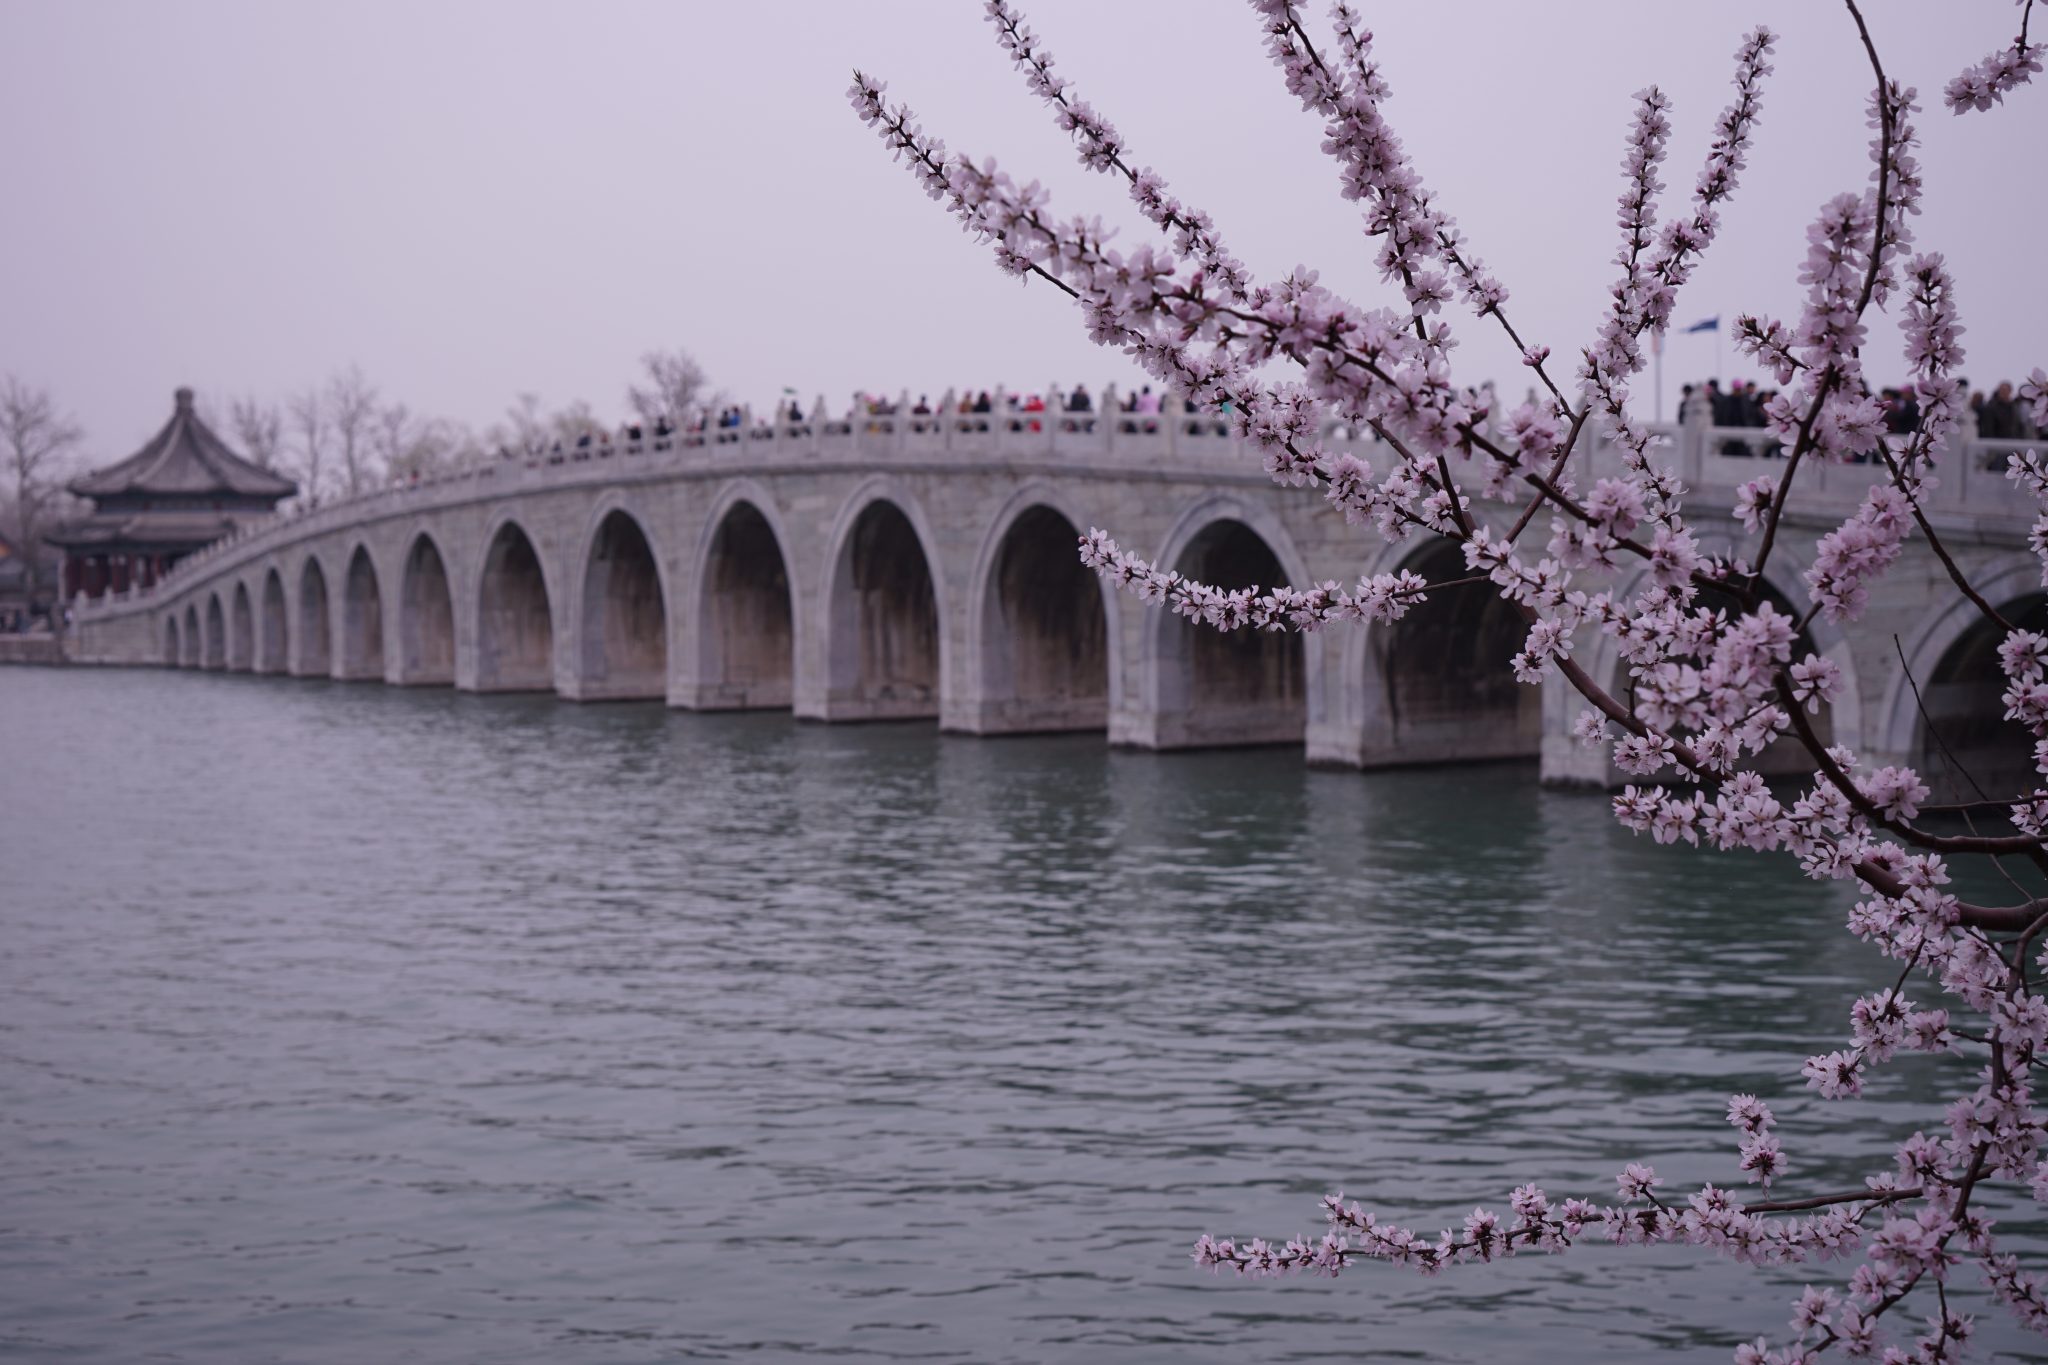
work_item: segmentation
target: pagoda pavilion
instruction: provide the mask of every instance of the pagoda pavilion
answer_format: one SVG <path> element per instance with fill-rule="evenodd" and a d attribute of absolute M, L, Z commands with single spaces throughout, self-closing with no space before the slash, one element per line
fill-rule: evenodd
<path fill-rule="evenodd" d="M 70 482 L 69 491 L 94 503 L 92 514 L 61 526 L 45 538 L 65 552 L 61 587 L 66 600 L 82 593 L 89 597 L 151 586 L 179 559 L 233 532 L 240 523 L 271 513 L 277 503 L 297 493 L 296 483 L 235 453 L 195 413 L 192 389 L 178 388 L 170 422 L 137 453 L 118 463 Z"/>

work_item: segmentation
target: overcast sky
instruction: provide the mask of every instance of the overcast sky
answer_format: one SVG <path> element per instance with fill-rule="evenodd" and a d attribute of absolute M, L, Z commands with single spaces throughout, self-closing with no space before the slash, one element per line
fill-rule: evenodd
<path fill-rule="evenodd" d="M 1128 381 L 1135 371 L 1086 343 L 1070 305 L 1004 278 L 853 117 L 843 95 L 854 65 L 884 77 L 948 143 L 1052 186 L 1055 206 L 1138 225 L 1109 181 L 1084 173 L 966 0 L 784 0 L 780 3 L 289 2 L 273 0 L 0 0 L 0 368 L 50 388 L 87 428 L 90 460 L 123 456 L 168 416 L 172 388 L 277 397 L 352 363 L 415 409 L 485 425 L 523 389 L 615 417 L 642 352 L 686 346 L 727 390 L 765 406 L 787 387 L 840 404 L 852 390 Z M 1506 285 L 1523 334 L 1570 355 L 1589 337 L 1611 275 L 1619 158 L 1633 90 L 1655 81 L 1674 99 L 1671 200 L 1690 189 L 1745 26 L 1765 17 L 1783 29 L 1756 153 L 1719 245 L 1679 302 L 1681 322 L 1747 310 L 1795 312 L 1804 225 L 1828 196 L 1864 185 L 1866 68 L 1846 13 L 1829 4 L 1366 4 L 1395 96 L 1387 112 L 1432 186 Z M 1388 301 L 1313 123 L 1284 92 L 1240 0 L 1038 0 L 1025 8 L 1068 74 L 1184 198 L 1210 209 L 1231 246 L 1263 277 L 1307 262 L 1358 302 Z M 1887 69 L 1921 89 L 1929 203 L 1917 233 L 1955 264 L 1974 383 L 2048 364 L 2048 84 L 2022 89 L 2005 110 L 1957 119 L 1938 106 L 1944 81 L 2010 37 L 2017 11 L 2003 0 L 1869 0 Z M 1467 380 L 1523 387 L 1512 353 L 1488 329 L 1457 313 Z M 1671 339 L 1667 389 L 1715 367 L 1713 337 Z M 1873 374 L 1895 375 L 1895 340 L 1882 330 Z"/>

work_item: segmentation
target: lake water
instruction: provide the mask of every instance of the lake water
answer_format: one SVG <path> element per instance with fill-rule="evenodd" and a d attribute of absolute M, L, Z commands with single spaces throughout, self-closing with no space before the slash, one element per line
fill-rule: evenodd
<path fill-rule="evenodd" d="M 1735 1180 L 1729 1090 L 1779 1096 L 1794 1189 L 1833 1188 L 1922 1122 L 1934 1072 L 1903 1065 L 1861 1106 L 1804 1099 L 1797 1065 L 1844 1034 L 1846 1004 L 1884 969 L 1840 929 L 1847 899 L 1776 860 L 1660 848 L 1615 828 L 1601 799 L 1541 791 L 1523 766 L 1384 773 L 1308 772 L 1293 752 L 1110 753 L 1096 736 L 973 741 L 919 725 L 869 726 L 171 672 L 0 671 L 0 1358 L 40 1361 L 1189 1361 L 1725 1359 L 1733 1341 L 1784 1325 L 1792 1288 L 1690 1251 L 1587 1249 L 1428 1279 L 1378 1266 L 1335 1280 L 1229 1283 L 1191 1267 L 1196 1235 L 1307 1232 L 1328 1188 L 1431 1230 L 1533 1178 L 1554 1193 L 1609 1197 L 1620 1162 L 1646 1158 L 1672 1181 Z M 2035 1350 L 1991 1311 L 1980 1315 L 1984 1359 Z"/>

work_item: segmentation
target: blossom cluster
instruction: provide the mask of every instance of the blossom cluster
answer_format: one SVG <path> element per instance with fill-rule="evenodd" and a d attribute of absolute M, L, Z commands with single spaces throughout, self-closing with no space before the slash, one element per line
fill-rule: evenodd
<path fill-rule="evenodd" d="M 1302 591 L 1280 585 L 1264 592 L 1253 589 L 1223 590 L 1157 568 L 1120 548 L 1104 531 L 1092 528 L 1082 540 L 1082 563 L 1146 602 L 1165 605 L 1177 614 L 1226 632 L 1243 628 L 1312 632 L 1336 620 L 1394 623 L 1426 598 L 1427 579 L 1409 570 L 1362 577 L 1348 590 L 1331 580 Z"/>
<path fill-rule="evenodd" d="M 1011 272 L 1068 294 L 1093 340 L 1120 350 L 1197 409 L 1224 411 L 1278 484 L 1316 489 L 1346 518 L 1396 542 L 1419 533 L 1460 545 L 1469 577 L 1512 604 L 1528 628 L 1511 668 L 1524 684 L 1560 680 L 1588 703 L 1574 732 L 1637 781 L 1612 801 L 1617 820 L 1659 842 L 1784 853 L 1809 877 L 1858 883 L 1849 930 L 1900 966 L 1897 981 L 1851 1007 L 1846 1047 L 1807 1058 L 1800 1075 L 1821 1099 L 1855 1098 L 1873 1070 L 1905 1052 L 1958 1058 L 1973 1070 L 1935 1134 L 1917 1133 L 1858 1189 L 1776 1202 L 1769 1195 L 1790 1170 L 1771 1109 L 1749 1094 L 1730 1100 L 1740 1172 L 1764 1197 L 1741 1203 L 1713 1184 L 1668 1203 L 1653 1169 L 1632 1164 L 1618 1179 L 1619 1202 L 1553 1201 L 1534 1184 L 1514 1190 L 1506 1214 L 1481 1209 L 1431 1239 L 1330 1197 L 1322 1236 L 1275 1243 L 1202 1238 L 1196 1261 L 1249 1274 L 1338 1271 L 1366 1259 L 1433 1271 L 1529 1251 L 1560 1252 L 1593 1228 L 1613 1243 L 1681 1242 L 1766 1265 L 1860 1255 L 1845 1289 L 1808 1288 L 1795 1307 L 1790 1344 L 1745 1346 L 1739 1360 L 1802 1361 L 1836 1346 L 1853 1358 L 1880 1350 L 1885 1315 L 1929 1285 L 1940 1302 L 1928 1332 L 1886 1359 L 1950 1360 L 1969 1334 L 1939 1291 L 1953 1267 L 1968 1260 L 2021 1322 L 2048 1330 L 2048 1290 L 1999 1246 L 1973 1199 L 1984 1182 L 2013 1182 L 2048 1200 L 2031 1069 L 2048 1055 L 2048 1001 L 2029 981 L 2048 898 L 1978 906 L 1949 891 L 1952 858 L 2044 857 L 2048 786 L 1978 806 L 2011 819 L 2017 833 L 1945 833 L 1927 819 L 1930 784 L 1907 766 L 1865 763 L 1817 724 L 1844 686 L 1842 668 L 1812 641 L 1813 622 L 1854 620 L 1913 535 L 1927 537 L 1959 594 L 1999 631 L 2006 714 L 2036 735 L 2036 770 L 2048 779 L 2048 641 L 2005 620 L 1941 546 L 1923 510 L 1963 408 L 1961 328 L 1945 258 L 1912 250 L 1922 195 L 1914 90 L 1884 76 L 1873 44 L 1868 181 L 1824 200 L 1807 232 L 1797 319 L 1742 318 L 1737 343 L 1779 380 L 1765 422 L 1785 458 L 1738 490 L 1733 514 L 1748 536 L 1732 553 L 1710 554 L 1685 515 L 1686 492 L 1629 392 L 1736 192 L 1760 116 L 1775 38 L 1758 28 L 1734 52 L 1734 97 L 1713 122 L 1710 148 L 1682 211 L 1660 220 L 1672 105 L 1654 85 L 1637 92 L 1622 152 L 1615 285 L 1568 394 L 1546 372 L 1550 349 L 1517 334 L 1502 287 L 1422 180 L 1387 116 L 1392 94 L 1356 12 L 1338 2 L 1324 43 L 1294 0 L 1248 0 L 1283 85 L 1315 122 L 1395 303 L 1368 309 L 1337 296 L 1306 267 L 1262 283 L 1228 250 L 1211 215 L 1181 201 L 1067 78 L 1009 0 L 984 0 L 999 45 L 1093 171 L 1123 179 L 1141 216 L 1167 240 L 1120 249 L 1099 220 L 1055 217 L 1045 188 L 948 150 L 858 71 L 848 98 L 913 177 Z M 1094 528 L 1080 542 L 1082 562 L 1121 589 L 1218 630 L 1316 631 L 1342 621 L 1391 626 L 1444 586 L 1407 569 L 1318 584 L 1221 588 L 1145 560 Z M 1455 376 L 1450 304 L 1504 330 L 1548 395 L 1507 410 Z M 1922 429 L 1891 443 L 1863 375 L 1869 311 L 1896 301 Z M 1795 551 L 1789 514 L 1816 464 L 1874 457 L 1883 472 L 1852 515 Z M 1988 108 L 2041 69 L 2023 17 L 2019 39 L 1947 85 L 1950 108 Z M 2024 451 L 2007 474 L 2040 508 L 2031 539 L 2048 585 L 2048 458 Z M 1795 792 L 1765 782 L 1761 756 L 1790 744 L 1804 751 L 1812 778 Z M 1771 559 L 1805 552 L 1802 608 L 1770 586 Z M 1321 445 L 1331 422 L 1373 432 L 1376 462 Z M 1581 664 L 1589 639 L 1604 639 L 1626 680 L 1595 677 Z M 1619 476 L 1579 476 L 1596 441 L 1620 452 Z M 2020 392 L 2038 422 L 2048 422 L 2048 375 L 2037 369 Z M 1549 530 L 1539 549 L 1522 538 L 1541 515 Z"/>
<path fill-rule="evenodd" d="M 1132 200 L 1147 220 L 1170 234 L 1174 250 L 1196 261 L 1205 275 L 1234 300 L 1242 301 L 1251 289 L 1245 266 L 1228 253 L 1207 214 L 1187 208 L 1169 192 L 1165 183 L 1151 168 L 1133 169 L 1124 160 L 1124 143 L 1116 129 L 1087 102 L 1071 95 L 1069 83 L 1053 72 L 1054 61 L 1008 0 L 985 0 L 985 17 L 995 27 L 999 45 L 1026 76 L 1027 87 L 1053 108 L 1060 127 L 1074 136 L 1082 165 L 1092 170 L 1123 175 L 1130 183 Z"/>
<path fill-rule="evenodd" d="M 2042 61 L 2048 50 L 2041 44 L 2029 43 L 2027 35 L 2033 0 L 2020 0 L 2023 12 L 2019 34 L 2010 45 L 1993 53 L 1957 75 L 1945 87 L 1944 100 L 1952 112 L 1959 115 L 1974 110 L 1983 111 L 2003 102 L 2005 94 L 2028 82 L 2042 71 Z"/>

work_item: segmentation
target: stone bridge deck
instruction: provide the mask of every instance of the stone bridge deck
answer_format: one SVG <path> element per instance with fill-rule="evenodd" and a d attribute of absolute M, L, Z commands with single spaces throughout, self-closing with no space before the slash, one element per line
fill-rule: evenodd
<path fill-rule="evenodd" d="M 1343 626 L 1308 637 L 1203 631 L 1106 589 L 1075 560 L 1077 531 L 1098 525 L 1164 563 L 1223 585 L 1344 579 L 1406 566 L 1435 579 L 1463 574 L 1454 546 L 1418 541 L 1391 547 L 1341 519 L 1310 491 L 1277 488 L 1214 419 L 1180 414 L 998 414 L 870 417 L 758 426 L 519 458 L 269 521 L 185 561 L 153 590 L 76 603 L 70 654 L 80 662 L 176 666 L 484 690 L 552 690 L 575 700 L 645 697 L 697 709 L 781 707 L 824 721 L 933 717 L 947 729 L 976 733 L 1102 729 L 1114 743 L 1157 748 L 1260 743 L 1303 744 L 1311 761 L 1364 766 L 1539 755 L 1551 780 L 1608 781 L 1566 737 L 1577 706 L 1563 688 L 1515 685 L 1504 662 L 1519 645 L 1520 623 L 1485 592 L 1450 590 L 1394 627 Z M 1946 740 L 1995 767 L 2011 738 L 1984 717 L 1987 658 L 1931 556 L 1917 540 L 1851 637 L 1816 623 L 1813 642 L 1854 680 L 1826 720 L 1837 740 L 1889 762 L 1920 759 L 1927 724 L 1897 661 L 1902 649 Z M 2023 545 L 2030 511 L 2000 472 L 2010 445 L 1970 442 L 1944 453 L 1932 515 L 1967 571 L 1996 599 L 2039 611 L 2039 569 Z M 1713 549 L 1734 544 L 1733 488 L 1773 462 L 1726 449 L 1757 446 L 1760 432 L 1669 427 L 1696 526 Z M 1814 536 L 1854 507 L 1881 468 L 1820 468 L 1769 581 L 1796 608 Z M 1616 463 L 1613 451 L 1594 446 L 1591 474 Z M 1614 673 L 1617 662 L 1596 650 L 1590 665 Z"/>

